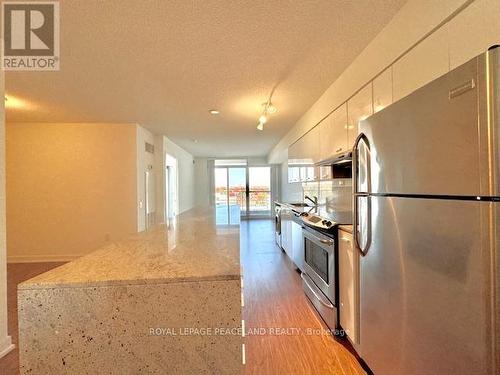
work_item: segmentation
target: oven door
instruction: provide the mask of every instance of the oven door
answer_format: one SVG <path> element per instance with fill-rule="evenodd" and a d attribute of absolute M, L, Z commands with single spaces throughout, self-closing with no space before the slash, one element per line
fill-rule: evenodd
<path fill-rule="evenodd" d="M 304 271 L 316 285 L 328 298 L 336 307 L 337 303 L 335 285 L 336 287 L 335 252 L 335 241 L 331 238 L 320 233 L 320 232 L 307 228 L 303 228 L 304 246 Z"/>

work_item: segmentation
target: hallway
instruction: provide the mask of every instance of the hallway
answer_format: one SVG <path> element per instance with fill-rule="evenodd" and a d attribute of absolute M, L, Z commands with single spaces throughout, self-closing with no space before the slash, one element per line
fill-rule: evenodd
<path fill-rule="evenodd" d="M 275 243 L 273 220 L 247 220 L 241 222 L 241 261 L 243 268 L 243 281 L 244 303 L 243 314 L 248 335 L 245 339 L 246 351 L 245 374 L 322 374 L 359 375 L 365 373 L 349 350 L 326 333 L 326 327 L 311 306 L 303 292 L 299 274 L 285 255 Z"/>

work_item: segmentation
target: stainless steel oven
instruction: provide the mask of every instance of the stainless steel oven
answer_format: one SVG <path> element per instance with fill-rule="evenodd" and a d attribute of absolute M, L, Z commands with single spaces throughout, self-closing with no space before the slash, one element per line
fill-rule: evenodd
<path fill-rule="evenodd" d="M 307 226 L 303 228 L 304 250 L 304 271 L 302 275 L 303 285 L 304 291 L 330 328 L 334 330 L 337 326 L 337 269 L 336 248 L 335 239 Z"/>

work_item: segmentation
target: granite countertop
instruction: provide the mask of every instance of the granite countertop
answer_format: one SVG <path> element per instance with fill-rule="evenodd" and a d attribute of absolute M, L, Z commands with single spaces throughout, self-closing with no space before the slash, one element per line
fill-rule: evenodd
<path fill-rule="evenodd" d="M 66 287 L 85 287 L 115 285 L 150 284 L 175 282 L 240 279 L 239 225 L 218 225 L 215 208 L 195 208 L 181 214 L 167 226 L 163 224 L 155 226 L 146 231 L 134 235 L 128 239 L 107 245 L 85 256 L 19 284 L 18 289 L 44 289 Z"/>
<path fill-rule="evenodd" d="M 352 234 L 353 232 L 353 225 L 341 225 L 340 224 L 339 229 Z"/>

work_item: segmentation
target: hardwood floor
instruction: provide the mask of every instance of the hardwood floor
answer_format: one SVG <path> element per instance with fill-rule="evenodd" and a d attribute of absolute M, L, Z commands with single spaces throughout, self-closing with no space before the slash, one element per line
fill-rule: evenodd
<path fill-rule="evenodd" d="M 18 333 L 17 304 L 17 285 L 23 281 L 61 265 L 65 263 L 13 263 L 7 265 L 7 288 L 8 310 L 8 331 L 11 336 L 16 348 L 4 357 L 0 359 L 0 374 L 5 375 L 19 375 Z"/>
<path fill-rule="evenodd" d="M 356 375 L 365 373 L 348 347 L 324 332 L 327 328 L 317 314 L 302 291 L 300 276 L 286 256 L 275 244 L 273 222 L 268 220 L 250 220 L 241 222 L 241 260 L 243 267 L 244 305 L 243 312 L 246 329 L 250 333 L 265 332 L 265 335 L 249 334 L 245 337 L 246 355 L 245 374 L 325 374 Z"/>
<path fill-rule="evenodd" d="M 299 275 L 283 252 L 278 248 L 274 241 L 273 220 L 250 220 L 241 222 L 241 262 L 243 267 L 244 297 L 245 304 L 243 309 L 246 331 L 250 331 L 245 338 L 246 356 L 245 374 L 323 374 L 356 375 L 365 374 L 355 357 L 351 354 L 347 346 L 321 331 L 327 328 L 318 316 L 303 293 Z M 9 331 L 17 348 L 0 360 L 0 375 L 19 375 L 18 366 L 17 335 L 17 284 L 38 274 L 60 265 L 63 263 L 8 264 L 8 305 Z"/>

